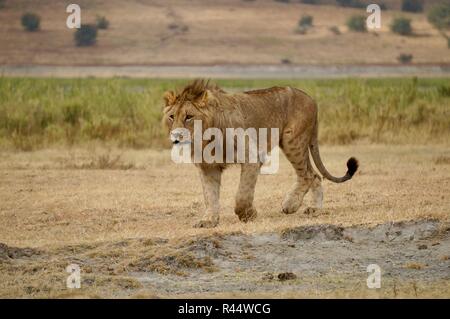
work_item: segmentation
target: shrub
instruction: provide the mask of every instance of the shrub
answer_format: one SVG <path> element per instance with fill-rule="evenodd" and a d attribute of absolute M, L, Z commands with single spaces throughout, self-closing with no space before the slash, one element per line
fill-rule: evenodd
<path fill-rule="evenodd" d="M 26 14 L 22 15 L 21 20 L 22 25 L 26 30 L 31 32 L 36 31 L 39 29 L 40 23 L 40 17 L 37 15 L 33 13 L 24 13 Z"/>
<path fill-rule="evenodd" d="M 415 12 L 415 13 L 424 11 L 423 10 L 423 1 L 421 0 L 402 0 L 401 10 L 403 11 L 410 12 Z"/>
<path fill-rule="evenodd" d="M 449 3 L 445 3 L 439 4 L 431 8 L 428 14 L 428 20 L 433 26 L 439 30 L 445 30 L 450 28 L 450 1 Z"/>
<path fill-rule="evenodd" d="M 366 6 L 358 0 L 336 0 L 339 6 L 346 7 L 350 7 L 361 8 Z"/>
<path fill-rule="evenodd" d="M 106 18 L 107 17 L 101 16 L 97 16 L 96 23 L 97 29 L 108 29 L 110 23 L 109 22 Z"/>
<path fill-rule="evenodd" d="M 82 26 L 75 32 L 75 41 L 77 46 L 90 46 L 96 44 L 97 30 L 96 26 L 88 24 L 84 25 L 80 25 Z"/>
<path fill-rule="evenodd" d="M 0 9 L 5 7 L 5 4 L 6 0 L 0 0 Z"/>
<path fill-rule="evenodd" d="M 407 64 L 411 63 L 413 59 L 413 55 L 411 54 L 407 54 L 401 53 L 403 54 L 400 54 L 397 58 L 398 61 L 403 64 Z"/>
<path fill-rule="evenodd" d="M 450 86 L 449 86 L 442 85 L 438 87 L 438 92 L 440 96 L 446 97 L 450 97 Z"/>
<path fill-rule="evenodd" d="M 412 33 L 411 20 L 407 18 L 399 17 L 401 18 L 395 18 L 390 26 L 391 31 L 398 34 L 403 35 L 411 35 Z"/>
<path fill-rule="evenodd" d="M 318 4 L 318 0 L 301 0 L 302 3 L 307 4 Z"/>
<path fill-rule="evenodd" d="M 313 17 L 310 15 L 305 15 L 303 16 L 302 16 L 298 24 L 299 24 L 300 27 L 311 27 L 313 24 Z"/>
<path fill-rule="evenodd" d="M 357 16 L 352 16 L 347 20 L 347 24 L 348 28 L 352 31 L 361 32 L 367 32 L 366 19 L 364 16 L 356 15 Z"/>
<path fill-rule="evenodd" d="M 340 35 L 341 33 L 339 27 L 335 26 L 330 27 L 329 29 L 332 33 L 336 35 Z"/>

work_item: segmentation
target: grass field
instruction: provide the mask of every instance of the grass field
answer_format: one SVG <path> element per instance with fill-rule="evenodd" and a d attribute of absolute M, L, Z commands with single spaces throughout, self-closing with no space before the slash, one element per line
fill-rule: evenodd
<path fill-rule="evenodd" d="M 343 174 L 348 155 L 358 156 L 362 168 L 352 181 L 339 185 L 324 181 L 324 209 L 319 215 L 309 216 L 301 213 L 311 199 L 307 198 L 297 214 L 285 215 L 280 212 L 282 198 L 294 181 L 293 171 L 286 159 L 282 157 L 279 174 L 260 176 L 254 203 L 260 214 L 254 222 L 243 225 L 233 213 L 234 196 L 239 170 L 234 167 L 225 172 L 221 198 L 221 223 L 216 229 L 199 229 L 191 227 L 202 216 L 203 204 L 201 187 L 197 172 L 189 164 L 177 165 L 171 162 L 169 152 L 143 150 L 111 151 L 111 157 L 121 153 L 121 166 L 105 169 L 90 166 L 92 158 L 108 152 L 100 149 L 44 150 L 32 152 L 1 152 L 0 160 L 0 297 L 177 297 L 389 297 L 450 297 L 450 288 L 448 275 L 450 238 L 449 229 L 450 148 L 446 146 L 414 146 L 352 145 L 322 147 L 322 156 L 327 167 L 336 174 Z M 378 263 L 383 269 L 382 289 L 372 290 L 366 288 L 367 264 Z M 72 262 L 81 266 L 82 289 L 69 289 L 65 286 L 67 275 L 65 269 Z M 293 272 L 298 276 L 296 280 L 283 282 L 276 279 L 276 273 Z M 345 227 L 348 234 L 335 238 L 339 231 L 329 227 Z M 324 228 L 325 233 L 312 237 L 315 227 Z M 399 224 L 395 222 L 413 220 L 417 225 Z M 358 227 L 355 233 L 347 227 Z M 267 273 L 275 273 L 273 280 Z"/>
<path fill-rule="evenodd" d="M 450 58 L 447 42 L 427 21 L 426 13 L 412 14 L 399 11 L 401 0 L 382 0 L 390 9 L 382 12 L 382 29 L 366 33 L 350 32 L 345 21 L 352 15 L 367 15 L 365 8 L 349 8 L 337 7 L 335 0 L 323 1 L 324 5 L 308 5 L 293 0 L 287 4 L 272 0 L 243 1 L 239 0 L 128 0 L 125 6 L 122 0 L 78 0 L 82 13 L 82 23 L 94 23 L 97 15 L 105 16 L 111 23 L 109 29 L 100 31 L 95 46 L 80 48 L 75 46 L 73 37 L 75 31 L 66 27 L 68 1 L 58 0 L 6 0 L 5 8 L 0 9 L 0 65 L 106 65 L 217 64 L 279 64 L 285 61 L 296 64 L 398 64 L 397 57 L 401 54 L 413 54 L 413 63 L 449 64 Z M 412 20 L 413 35 L 406 37 L 391 33 L 389 26 L 396 16 L 404 16 Z M 41 30 L 37 32 L 25 32 L 20 24 L 20 16 L 27 10 L 41 15 Z M 313 16 L 313 26 L 305 35 L 296 32 L 299 20 L 304 14 Z M 427 11 L 431 5 L 443 0 L 427 0 L 424 5 Z M 332 32 L 338 28 L 339 34 Z"/>
<path fill-rule="evenodd" d="M 347 158 L 352 155 L 359 159 L 361 167 L 352 180 L 341 185 L 324 181 L 324 209 L 313 216 L 302 212 L 311 200 L 308 196 L 296 215 L 281 214 L 281 201 L 295 179 L 292 167 L 283 156 L 278 174 L 259 176 L 255 197 L 258 219 L 243 225 L 233 213 L 234 197 L 239 171 L 235 166 L 224 173 L 221 197 L 221 221 L 216 229 L 199 229 L 191 227 L 201 216 L 204 208 L 200 181 L 196 170 L 189 164 L 176 165 L 171 161 L 166 137 L 161 128 L 162 93 L 167 89 L 184 85 L 186 80 L 102 79 L 28 79 L 0 78 L 0 297 L 86 298 L 121 297 L 300 297 L 449 298 L 450 201 L 447 193 L 450 186 L 450 101 L 448 79 L 368 79 L 281 81 L 259 80 L 222 80 L 217 82 L 230 92 L 274 85 L 290 85 L 303 89 L 315 98 L 319 105 L 321 154 L 326 167 L 335 175 L 343 175 Z M 366 287 L 367 264 L 380 264 L 383 276 L 381 289 L 371 290 Z M 81 289 L 68 289 L 66 266 L 75 263 L 81 267 Z M 286 272 L 293 272 L 297 277 L 287 281 L 277 280 Z"/>
<path fill-rule="evenodd" d="M 129 148 L 162 147 L 167 146 L 168 139 L 160 124 L 162 113 L 162 97 L 164 90 L 185 86 L 188 81 L 180 80 L 100 79 L 58 79 L 0 78 L 0 147 L 7 149 L 29 150 L 59 146 L 83 145 L 98 142 L 112 146 Z M 280 85 L 288 85 L 302 89 L 315 98 L 319 106 L 320 142 L 332 144 L 347 144 L 355 141 L 421 144 L 426 143 L 448 143 L 450 134 L 450 87 L 447 79 L 402 79 L 298 80 L 221 80 L 216 82 L 229 92 Z"/>

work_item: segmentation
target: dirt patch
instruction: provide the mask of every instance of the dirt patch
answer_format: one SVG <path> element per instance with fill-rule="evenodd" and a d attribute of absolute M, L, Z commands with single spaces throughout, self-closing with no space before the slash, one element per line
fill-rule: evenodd
<path fill-rule="evenodd" d="M 239 234 L 223 235 L 217 238 L 211 237 L 199 239 L 186 244 L 185 249 L 198 258 L 207 258 L 215 269 L 213 273 L 199 272 L 185 273 L 183 278 L 172 274 L 161 274 L 154 272 L 132 273 L 146 288 L 161 294 L 204 293 L 218 293 L 238 291 L 276 292 L 322 291 L 339 290 L 354 285 L 360 289 L 366 289 L 367 265 L 376 264 L 380 266 L 385 290 L 394 291 L 402 283 L 411 283 L 412 287 L 420 287 L 427 283 L 435 283 L 439 288 L 439 282 L 448 282 L 450 278 L 450 263 L 442 258 L 450 245 L 450 229 L 448 224 L 433 220 L 422 220 L 382 224 L 372 227 L 343 227 L 332 225 L 322 225 L 302 226 L 284 230 L 279 233 L 268 233 L 251 235 Z M 443 288 L 442 295 L 449 296 L 448 288 Z"/>

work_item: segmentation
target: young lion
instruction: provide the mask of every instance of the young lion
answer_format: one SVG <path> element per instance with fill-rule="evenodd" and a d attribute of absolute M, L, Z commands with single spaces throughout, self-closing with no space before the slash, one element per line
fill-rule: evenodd
<path fill-rule="evenodd" d="M 324 178 L 337 183 L 341 183 L 352 178 L 358 167 L 358 161 L 352 157 L 347 162 L 348 172 L 342 177 L 334 177 L 325 168 L 319 154 L 318 141 L 317 106 L 313 99 L 300 90 L 289 87 L 278 87 L 230 94 L 202 80 L 195 80 L 179 93 L 169 91 L 164 94 L 165 104 L 163 121 L 171 133 L 171 139 L 174 144 L 189 142 L 184 140 L 180 130 L 185 129 L 189 130 L 190 136 L 194 136 L 194 120 L 201 120 L 203 133 L 207 128 L 218 128 L 223 134 L 222 145 L 226 145 L 226 128 L 241 128 L 245 130 L 249 128 L 279 128 L 279 145 L 295 169 L 297 179 L 282 203 L 282 212 L 286 214 L 295 213 L 301 205 L 305 194 L 311 189 L 315 206 L 306 210 L 321 209 L 323 197 L 320 176 L 314 172 L 309 156 L 310 152 L 316 166 Z M 228 165 L 225 160 L 220 163 L 196 163 L 200 173 L 206 208 L 205 215 L 194 227 L 215 227 L 219 221 L 219 196 L 222 172 Z M 254 192 L 262 161 L 250 162 L 246 156 L 246 161 L 242 163 L 239 187 L 236 197 L 235 212 L 241 221 L 247 222 L 256 218 L 257 212 L 253 205 Z M 275 146 L 268 141 L 270 151 Z M 202 141 L 203 148 L 210 141 Z"/>

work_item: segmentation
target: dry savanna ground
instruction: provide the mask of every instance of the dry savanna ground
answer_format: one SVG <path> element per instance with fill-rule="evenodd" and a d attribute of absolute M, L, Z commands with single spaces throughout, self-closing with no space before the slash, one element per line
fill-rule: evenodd
<path fill-rule="evenodd" d="M 351 154 L 359 158 L 361 169 L 350 182 L 338 185 L 325 181 L 324 210 L 313 217 L 302 213 L 310 198 L 305 197 L 305 205 L 294 215 L 284 215 L 280 213 L 281 199 L 294 181 L 293 170 L 283 156 L 278 174 L 259 177 L 254 204 L 260 213 L 255 222 L 242 224 L 233 213 L 233 198 L 239 175 L 238 168 L 230 168 L 224 175 L 221 200 L 222 212 L 220 224 L 216 229 L 198 229 L 191 227 L 201 215 L 203 204 L 201 186 L 195 169 L 188 164 L 176 165 L 170 161 L 169 151 L 143 150 L 106 150 L 95 147 L 79 149 L 51 149 L 28 152 L 0 152 L 0 297 L 321 297 L 450 297 L 450 213 L 450 147 L 439 145 L 376 145 L 354 144 L 345 146 L 322 146 L 322 157 L 329 170 L 337 175 L 344 174 L 346 160 Z M 366 287 L 366 266 L 371 263 L 379 264 L 383 271 L 382 288 L 373 290 Z M 72 263 L 81 265 L 82 289 L 66 289 L 66 266 Z"/>
<path fill-rule="evenodd" d="M 352 15 L 367 15 L 365 8 L 358 9 L 337 7 L 334 1 L 325 1 L 326 5 L 308 5 L 293 1 L 287 4 L 271 0 L 257 0 L 253 1 L 231 0 L 210 1 L 202 0 L 132 0 L 124 2 L 119 0 L 80 0 L 76 2 L 82 7 L 82 23 L 94 23 L 96 15 L 105 16 L 111 23 L 109 29 L 100 31 L 95 47 L 76 48 L 73 38 L 74 31 L 66 27 L 67 14 L 65 8 L 69 2 L 61 0 L 6 0 L 5 8 L 0 9 L 0 64 L 9 65 L 37 64 L 46 65 L 114 65 L 145 64 L 277 64 L 284 60 L 299 64 L 342 64 L 375 63 L 397 64 L 397 58 L 401 53 L 412 54 L 414 63 L 450 63 L 446 40 L 427 22 L 426 13 L 416 14 L 399 12 L 399 0 L 387 0 L 381 1 L 394 10 L 382 11 L 382 29 L 365 34 L 347 31 L 346 20 Z M 394 34 L 388 29 L 392 19 L 398 16 L 405 16 L 411 19 L 414 35 L 406 37 Z M 35 12 L 41 16 L 41 30 L 37 32 L 25 32 L 20 24 L 20 16 L 27 11 Z M 312 15 L 314 19 L 312 28 L 304 35 L 294 32 L 302 15 Z M 439 0 L 426 1 L 426 10 Z M 330 28 L 337 27 L 341 35 L 336 35 Z"/>

